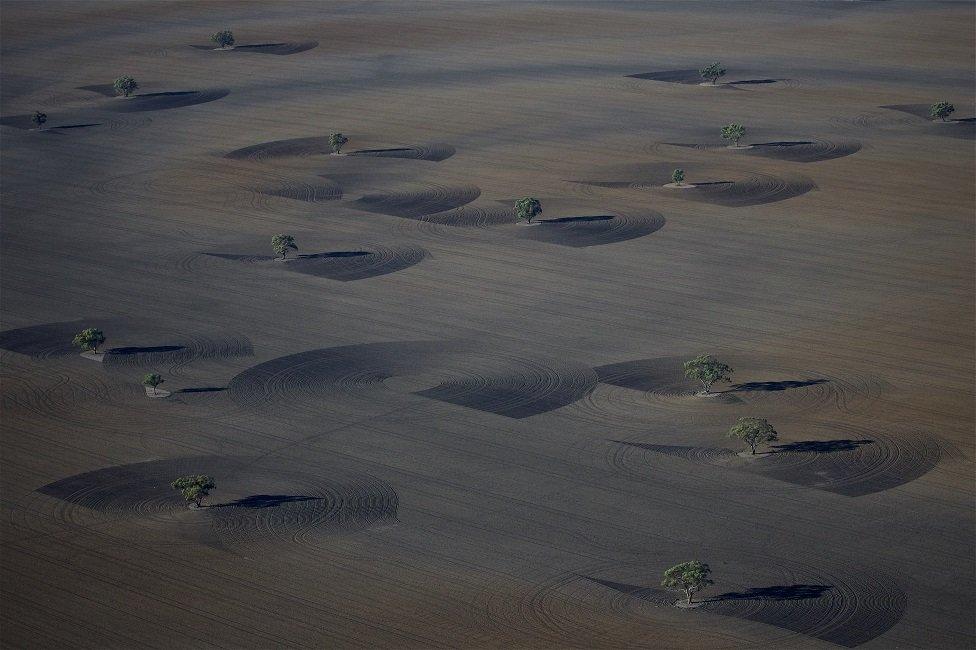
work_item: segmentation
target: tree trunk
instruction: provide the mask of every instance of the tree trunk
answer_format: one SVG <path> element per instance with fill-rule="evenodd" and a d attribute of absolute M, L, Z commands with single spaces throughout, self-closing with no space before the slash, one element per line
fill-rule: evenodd
<path fill-rule="evenodd" d="M 693 592 L 690 590 L 686 590 L 687 598 L 687 603 L 688 605 L 692 604 L 693 600 Z"/>

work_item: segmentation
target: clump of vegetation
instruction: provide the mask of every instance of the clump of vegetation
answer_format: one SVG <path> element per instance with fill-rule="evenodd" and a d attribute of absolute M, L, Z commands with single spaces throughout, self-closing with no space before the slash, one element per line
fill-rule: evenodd
<path fill-rule="evenodd" d="M 230 30 L 223 30 L 211 34 L 210 39 L 220 48 L 226 48 L 234 45 L 235 41 L 233 34 Z"/>
<path fill-rule="evenodd" d="M 157 387 L 165 381 L 159 374 L 153 373 L 149 373 L 144 376 L 143 381 L 143 385 L 147 387 L 151 387 L 154 395 L 157 394 Z"/>
<path fill-rule="evenodd" d="M 745 129 L 743 125 L 735 123 L 731 123 L 722 127 L 721 136 L 722 138 L 731 142 L 731 146 L 738 146 L 739 142 L 744 135 Z"/>
<path fill-rule="evenodd" d="M 97 350 L 98 346 L 105 342 L 106 338 L 104 334 L 101 330 L 94 328 L 86 328 L 76 335 L 73 339 L 72 343 L 80 348 L 84 351 L 90 351 L 97 354 Z"/>
<path fill-rule="evenodd" d="M 764 442 L 774 441 L 778 439 L 777 433 L 770 423 L 765 418 L 748 417 L 744 417 L 739 419 L 737 423 L 731 427 L 728 433 L 728 437 L 733 438 L 740 439 L 747 443 L 753 455 L 756 453 L 756 446 Z"/>
<path fill-rule="evenodd" d="M 285 259 L 289 250 L 296 250 L 298 249 L 293 236 L 284 234 L 277 234 L 272 237 L 271 244 L 275 253 L 283 259 Z"/>
<path fill-rule="evenodd" d="M 731 377 L 734 371 L 730 366 L 719 361 L 710 355 L 700 355 L 695 358 L 683 364 L 686 377 L 697 380 L 703 385 L 705 395 L 710 394 L 711 386 L 716 382 L 722 380 L 727 381 L 731 381 Z"/>
<path fill-rule="evenodd" d="M 515 213 L 516 221 L 523 219 L 530 223 L 534 217 L 542 213 L 542 208 L 541 203 L 538 199 L 530 197 L 525 197 L 516 201 L 515 206 Z"/>
<path fill-rule="evenodd" d="M 711 571 L 708 564 L 695 560 L 673 566 L 665 571 L 661 586 L 672 590 L 684 592 L 687 605 L 693 604 L 693 594 L 714 583 L 709 577 Z"/>
<path fill-rule="evenodd" d="M 682 185 L 685 178 L 685 173 L 683 169 L 678 168 L 673 171 L 671 177 L 672 183 L 678 185 Z"/>
<path fill-rule="evenodd" d="M 43 124 L 47 122 L 47 115 L 44 113 L 39 111 L 35 111 L 31 119 L 31 121 L 35 128 L 39 129 L 43 128 Z"/>
<path fill-rule="evenodd" d="M 116 79 L 113 84 L 113 87 L 117 95 L 120 95 L 124 97 L 129 97 L 138 88 L 138 84 L 135 79 L 130 76 L 123 76 Z"/>
<path fill-rule="evenodd" d="M 706 66 L 699 70 L 701 77 L 714 85 L 718 79 L 726 74 L 726 69 L 722 67 L 719 62 L 715 62 L 707 66 Z"/>
<path fill-rule="evenodd" d="M 202 500 L 209 495 L 209 491 L 215 488 L 215 483 L 213 478 L 205 475 L 197 475 L 180 477 L 171 483 L 171 487 L 179 491 L 186 502 L 192 506 L 201 507 Z"/>
<path fill-rule="evenodd" d="M 348 142 L 348 138 L 341 133 L 331 133 L 329 137 L 329 143 L 334 153 L 338 155 L 340 153 L 342 146 Z"/>
<path fill-rule="evenodd" d="M 955 112 L 955 108 L 953 104 L 945 100 L 932 105 L 930 109 L 930 115 L 933 119 L 938 118 L 945 122 L 948 116 Z"/>

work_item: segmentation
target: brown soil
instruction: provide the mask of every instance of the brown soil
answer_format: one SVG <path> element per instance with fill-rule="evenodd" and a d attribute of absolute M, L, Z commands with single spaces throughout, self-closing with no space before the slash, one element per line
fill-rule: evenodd
<path fill-rule="evenodd" d="M 656 3 L 591 1 L 551 3 L 312 2 L 5 2 L 2 11 L 0 258 L 0 542 L 0 645 L 7 647 L 753 648 L 888 647 L 968 648 L 974 646 L 974 269 L 973 12 L 968 2 Z M 693 558 L 711 563 L 713 581 L 691 613 L 658 586 L 667 567 Z M 742 416 L 767 417 L 780 434 L 762 459 L 744 460 L 724 432 Z M 710 353 L 736 368 L 714 398 L 698 398 L 680 363 Z M 188 510 L 168 482 L 189 473 L 210 473 L 218 485 L 199 511 Z M 752 149 L 732 153 L 664 143 L 721 143 L 717 130 L 732 119 L 746 124 Z M 85 326 L 107 335 L 103 364 L 82 359 L 69 342 Z M 187 47 L 226 25 L 245 45 L 223 53 Z M 521 196 L 539 197 L 545 211 L 533 227 L 515 227 L 512 204 Z M 294 234 L 303 257 L 273 265 L 268 244 L 275 233 Z M 696 69 L 716 57 L 730 70 L 715 93 L 699 87 Z M 931 125 L 916 109 L 944 98 L 955 103 L 958 121 Z M 130 101 L 102 95 L 120 74 L 132 74 L 142 86 Z M 139 382 L 148 371 L 163 374 L 170 397 L 147 400 Z M 348 135 L 344 156 L 329 156 L 328 133 Z M 662 189 L 676 167 L 685 170 L 688 190 Z M 26 131 L 37 109 L 50 116 L 45 133 Z"/>

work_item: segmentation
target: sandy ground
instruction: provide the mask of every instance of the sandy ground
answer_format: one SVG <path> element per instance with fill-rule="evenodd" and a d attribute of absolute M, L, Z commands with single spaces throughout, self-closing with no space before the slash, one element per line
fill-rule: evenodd
<path fill-rule="evenodd" d="M 2 35 L 2 551 L 0 639 L 6 647 L 916 647 L 965 648 L 974 646 L 974 199 L 972 3 L 888 2 L 689 3 L 599 2 L 535 3 L 3 2 Z M 691 558 L 710 563 L 715 584 L 687 611 L 658 586 L 663 569 Z M 781 434 L 774 454 L 747 460 L 723 433 L 743 415 L 767 417 Z M 714 353 L 737 370 L 715 398 L 696 397 L 679 364 L 698 353 Z M 218 487 L 199 511 L 182 507 L 167 483 L 185 473 L 211 473 Z M 91 363 L 69 347 L 72 334 L 89 325 L 106 331 L 103 363 Z M 545 207 L 536 227 L 512 224 L 511 204 L 529 194 Z M 691 71 L 716 59 L 730 70 L 718 88 L 702 88 Z M 276 264 L 268 242 L 276 232 L 295 235 L 299 257 Z M 956 122 L 931 125 L 918 109 L 943 98 L 954 102 Z M 746 125 L 745 150 L 724 151 L 719 127 L 733 121 Z M 105 85 L 124 73 L 140 81 L 136 98 L 114 99 Z M 164 375 L 168 399 L 146 399 L 140 382 L 147 371 Z M 210 52 L 207 34 L 226 27 L 243 47 Z M 350 137 L 342 156 L 330 156 L 326 136 L 336 130 Z M 694 189 L 664 189 L 678 166 Z M 44 132 L 28 130 L 34 109 L 49 114 Z"/>

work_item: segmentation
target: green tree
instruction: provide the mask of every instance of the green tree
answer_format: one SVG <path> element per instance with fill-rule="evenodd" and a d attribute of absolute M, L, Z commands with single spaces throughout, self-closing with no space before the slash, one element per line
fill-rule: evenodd
<path fill-rule="evenodd" d="M 44 113 L 36 110 L 31 119 L 33 125 L 38 129 L 43 128 L 43 124 L 47 122 L 47 115 Z"/>
<path fill-rule="evenodd" d="M 695 560 L 673 566 L 665 571 L 661 585 L 671 590 L 684 592 L 687 604 L 693 604 L 693 594 L 714 583 L 709 577 L 711 570 L 706 563 Z"/>
<path fill-rule="evenodd" d="M 942 101 L 932 105 L 930 109 L 930 116 L 933 118 L 938 118 L 945 122 L 948 116 L 955 112 L 954 106 L 946 100 Z"/>
<path fill-rule="evenodd" d="M 339 154 L 341 150 L 342 146 L 348 142 L 348 138 L 341 133 L 331 133 L 329 137 L 329 143 L 335 154 Z"/>
<path fill-rule="evenodd" d="M 193 504 L 199 508 L 203 499 L 209 495 L 209 491 L 215 488 L 215 484 L 214 479 L 206 475 L 192 475 L 178 478 L 171 483 L 171 487 L 179 491 L 186 502 Z"/>
<path fill-rule="evenodd" d="M 75 336 L 72 342 L 83 350 L 97 353 L 97 347 L 105 342 L 106 338 L 101 330 L 94 328 L 86 328 Z"/>
<path fill-rule="evenodd" d="M 697 380 L 703 385 L 705 395 L 709 394 L 711 386 L 717 381 L 721 380 L 730 381 L 733 370 L 731 367 L 719 361 L 710 355 L 700 355 L 695 358 L 683 364 L 683 366 L 686 377 Z"/>
<path fill-rule="evenodd" d="M 143 381 L 143 385 L 152 388 L 153 394 L 157 394 L 157 387 L 165 381 L 159 374 L 153 373 L 149 373 L 144 376 Z"/>
<path fill-rule="evenodd" d="M 113 87 L 117 95 L 121 95 L 124 97 L 128 97 L 138 88 L 138 84 L 135 79 L 130 76 L 123 76 L 116 79 L 113 84 Z"/>
<path fill-rule="evenodd" d="M 723 139 L 731 141 L 732 146 L 738 146 L 739 142 L 744 135 L 746 129 L 741 124 L 731 123 L 722 127 L 721 136 Z"/>
<path fill-rule="evenodd" d="M 286 258 L 289 249 L 297 250 L 298 248 L 292 235 L 277 234 L 272 237 L 271 243 L 272 247 L 276 254 L 280 255 L 282 259 Z"/>
<path fill-rule="evenodd" d="M 211 34 L 210 38 L 218 47 L 223 48 L 231 46 L 236 42 L 232 32 L 229 30 L 223 30 Z"/>
<path fill-rule="evenodd" d="M 681 185 L 683 183 L 685 176 L 685 171 L 679 168 L 673 171 L 671 178 L 672 182 L 677 185 Z"/>
<path fill-rule="evenodd" d="M 515 213 L 516 221 L 523 219 L 530 223 L 534 217 L 542 213 L 542 208 L 541 203 L 538 199 L 530 197 L 525 197 L 516 201 L 515 206 Z"/>
<path fill-rule="evenodd" d="M 770 423 L 764 418 L 748 417 L 743 417 L 738 420 L 736 424 L 731 427 L 727 435 L 731 438 L 741 439 L 748 444 L 753 455 L 756 453 L 756 446 L 763 442 L 774 441 L 778 439 L 777 433 Z"/>
<path fill-rule="evenodd" d="M 726 69 L 722 67 L 719 62 L 715 62 L 699 70 L 701 77 L 706 80 L 711 82 L 714 85 L 718 79 L 726 74 Z"/>

